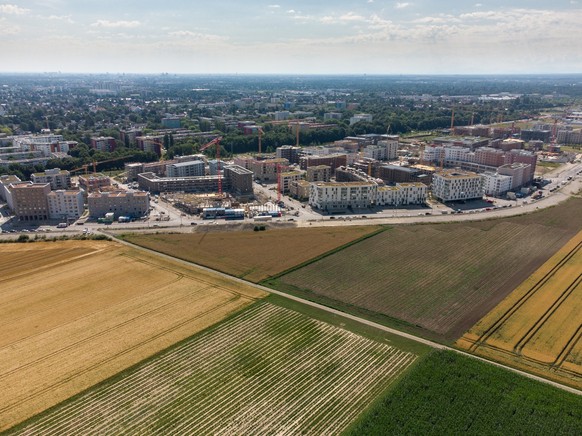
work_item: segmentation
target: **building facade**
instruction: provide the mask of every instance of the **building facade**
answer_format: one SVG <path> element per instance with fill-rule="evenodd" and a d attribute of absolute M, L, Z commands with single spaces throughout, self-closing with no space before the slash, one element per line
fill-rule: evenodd
<path fill-rule="evenodd" d="M 331 182 L 325 183 L 324 182 L 310 184 L 309 203 L 312 207 L 325 211 L 343 211 L 349 209 L 363 209 L 372 206 L 376 197 L 377 186 L 375 183 L 361 182 Z"/>
<path fill-rule="evenodd" d="M 307 182 L 329 182 L 332 174 L 331 167 L 327 165 L 320 165 L 316 166 L 312 166 L 307 168 L 306 177 Z"/>
<path fill-rule="evenodd" d="M 482 198 L 484 193 L 483 186 L 483 179 L 481 175 L 472 172 L 457 170 L 444 170 L 433 175 L 433 184 L 432 189 L 433 197 L 443 202 L 462 200 L 469 200 Z"/>
<path fill-rule="evenodd" d="M 174 163 L 166 165 L 166 173 L 167 177 L 184 177 L 205 176 L 205 165 L 203 161 L 188 161 L 186 162 Z"/>
<path fill-rule="evenodd" d="M 506 193 L 512 189 L 512 176 L 489 172 L 486 172 L 481 175 L 483 176 L 484 192 L 486 195 L 493 196 L 500 196 Z"/>
<path fill-rule="evenodd" d="M 49 192 L 47 196 L 49 215 L 49 219 L 77 219 L 82 216 L 84 209 L 84 200 L 82 191 L 78 190 L 57 190 Z"/>
<path fill-rule="evenodd" d="M 9 188 L 11 192 L 14 214 L 19 221 L 43 221 L 49 219 L 49 213 L 47 197 L 51 190 L 49 183 L 39 184 L 35 184 L 31 182 L 20 182 L 22 183 L 11 184 Z"/>
<path fill-rule="evenodd" d="M 146 215 L 149 211 L 149 196 L 146 192 L 132 191 L 116 191 L 114 192 L 92 193 L 88 195 L 88 203 L 89 215 L 94 218 L 104 217 L 106 213 L 114 213 L 116 220 L 120 216 L 140 217 Z"/>
<path fill-rule="evenodd" d="M 71 188 L 71 183 L 70 172 L 65 170 L 60 170 L 58 167 L 53 169 L 48 169 L 41 173 L 33 173 L 31 176 L 31 180 L 35 183 L 49 183 L 52 190 L 65 190 Z"/>

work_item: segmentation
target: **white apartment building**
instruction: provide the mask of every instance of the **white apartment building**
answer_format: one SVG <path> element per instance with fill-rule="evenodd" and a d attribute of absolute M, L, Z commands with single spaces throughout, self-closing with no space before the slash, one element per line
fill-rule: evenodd
<path fill-rule="evenodd" d="M 482 174 L 483 177 L 484 191 L 485 194 L 491 196 L 500 196 L 512 189 L 512 182 L 513 178 L 509 175 L 504 175 L 497 173 L 487 172 Z"/>
<path fill-rule="evenodd" d="M 399 144 L 398 137 L 394 137 L 394 139 L 389 139 L 378 141 L 378 146 L 385 147 L 386 151 L 386 159 L 388 160 L 392 160 L 397 158 L 398 156 L 398 150 Z"/>
<path fill-rule="evenodd" d="M 48 133 L 50 134 L 18 136 L 13 138 L 13 145 L 20 148 L 23 151 L 27 151 L 32 152 L 36 151 L 41 152 L 42 155 L 46 157 L 50 156 L 54 152 L 59 152 L 68 153 L 71 145 L 76 144 L 74 141 L 65 141 L 62 135 L 57 135 Z"/>
<path fill-rule="evenodd" d="M 444 158 L 444 151 L 443 147 L 440 147 L 426 146 L 423 151 L 421 157 L 423 161 L 428 162 L 437 162 L 437 163 L 442 159 L 440 158 Z"/>
<path fill-rule="evenodd" d="M 205 176 L 205 165 L 203 161 L 189 161 L 183 162 L 170 164 L 166 165 L 166 173 L 167 177 L 180 177 Z"/>
<path fill-rule="evenodd" d="M 350 118 L 350 125 L 352 125 L 358 122 L 364 121 L 367 122 L 372 122 L 373 118 L 373 116 L 369 114 L 357 114 Z"/>
<path fill-rule="evenodd" d="M 454 169 L 442 171 L 434 174 L 433 179 L 432 190 L 433 196 L 440 201 L 445 202 L 459 200 L 466 200 L 482 198 L 484 192 L 483 187 L 483 179 L 481 175 L 471 172 Z"/>
<path fill-rule="evenodd" d="M 48 169 L 43 172 L 39 173 L 34 173 L 30 176 L 33 183 L 49 183 L 52 190 L 58 190 L 67 189 L 71 187 L 70 171 L 62 170 L 58 168 Z"/>
<path fill-rule="evenodd" d="M 451 162 L 460 161 L 470 161 L 469 156 L 471 152 L 470 148 L 455 146 L 449 147 L 444 147 L 444 157 L 446 162 L 453 161 Z"/>
<path fill-rule="evenodd" d="M 376 198 L 377 188 L 377 184 L 372 182 L 323 182 L 310 184 L 309 201 L 310 206 L 324 211 L 343 210 L 350 208 L 357 209 L 368 208 L 373 204 Z"/>
<path fill-rule="evenodd" d="M 57 191 L 52 191 L 47 195 L 49 215 L 49 219 L 78 219 L 84 213 L 84 207 L 83 192 L 79 190 L 55 190 Z"/>
<path fill-rule="evenodd" d="M 404 183 L 393 186 L 380 186 L 377 190 L 376 205 L 383 206 L 394 206 L 417 205 L 421 205 L 426 203 L 427 195 L 427 186 L 422 183 Z"/>

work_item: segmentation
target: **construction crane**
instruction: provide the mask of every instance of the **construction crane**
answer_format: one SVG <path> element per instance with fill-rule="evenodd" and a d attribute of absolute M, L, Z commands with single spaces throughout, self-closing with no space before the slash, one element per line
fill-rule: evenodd
<path fill-rule="evenodd" d="M 93 173 L 96 173 L 96 167 L 101 164 L 126 159 L 129 157 L 127 156 L 121 156 L 123 157 L 118 157 L 110 159 L 99 161 L 93 161 L 89 164 L 85 164 L 80 167 L 73 169 L 68 172 L 73 173 L 83 170 L 85 174 L 88 174 L 88 170 L 89 166 L 93 166 Z"/>
<path fill-rule="evenodd" d="M 259 156 L 262 152 L 262 136 L 264 133 L 263 129 L 260 127 L 258 127 L 258 150 Z"/>
<path fill-rule="evenodd" d="M 199 152 L 202 152 L 214 145 L 216 145 L 216 158 L 217 164 L 218 186 L 218 194 L 219 198 L 222 198 L 222 180 L 220 170 L 221 172 L 220 157 L 220 143 L 222 139 L 222 136 L 218 136 L 200 148 Z"/>

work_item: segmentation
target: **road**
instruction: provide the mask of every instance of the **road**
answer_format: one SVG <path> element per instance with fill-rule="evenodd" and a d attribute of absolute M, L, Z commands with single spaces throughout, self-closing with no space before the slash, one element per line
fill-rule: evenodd
<path fill-rule="evenodd" d="M 582 396 L 582 391 L 576 389 L 505 365 L 479 357 L 469 353 L 441 344 L 407 333 L 376 323 L 372 321 L 328 307 L 305 299 L 272 289 L 201 266 L 194 263 L 179 259 L 142 247 L 137 246 L 122 240 L 117 239 L 114 234 L 106 233 L 122 244 L 168 259 L 179 262 L 193 268 L 198 269 L 217 274 L 227 279 L 233 280 L 242 284 L 254 286 L 265 291 L 327 312 L 336 315 L 349 319 L 410 340 L 426 345 L 435 349 L 451 351 L 510 371 L 523 376 L 555 387 L 574 394 Z"/>

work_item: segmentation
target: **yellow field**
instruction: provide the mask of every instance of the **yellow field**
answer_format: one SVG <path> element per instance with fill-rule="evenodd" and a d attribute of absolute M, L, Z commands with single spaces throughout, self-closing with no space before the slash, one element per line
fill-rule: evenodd
<path fill-rule="evenodd" d="M 0 431 L 5 429 L 103 380 L 173 344 L 213 324 L 266 294 L 256 288 L 239 284 L 207 272 L 191 269 L 178 263 L 158 258 L 112 242 L 64 241 L 59 243 L 4 244 L 0 246 L 0 320 L 2 331 L 0 341 Z"/>
<path fill-rule="evenodd" d="M 520 367 L 557 380 L 582 388 L 582 232 L 580 232 L 520 286 L 456 342 L 458 346 L 484 356 Z"/>

